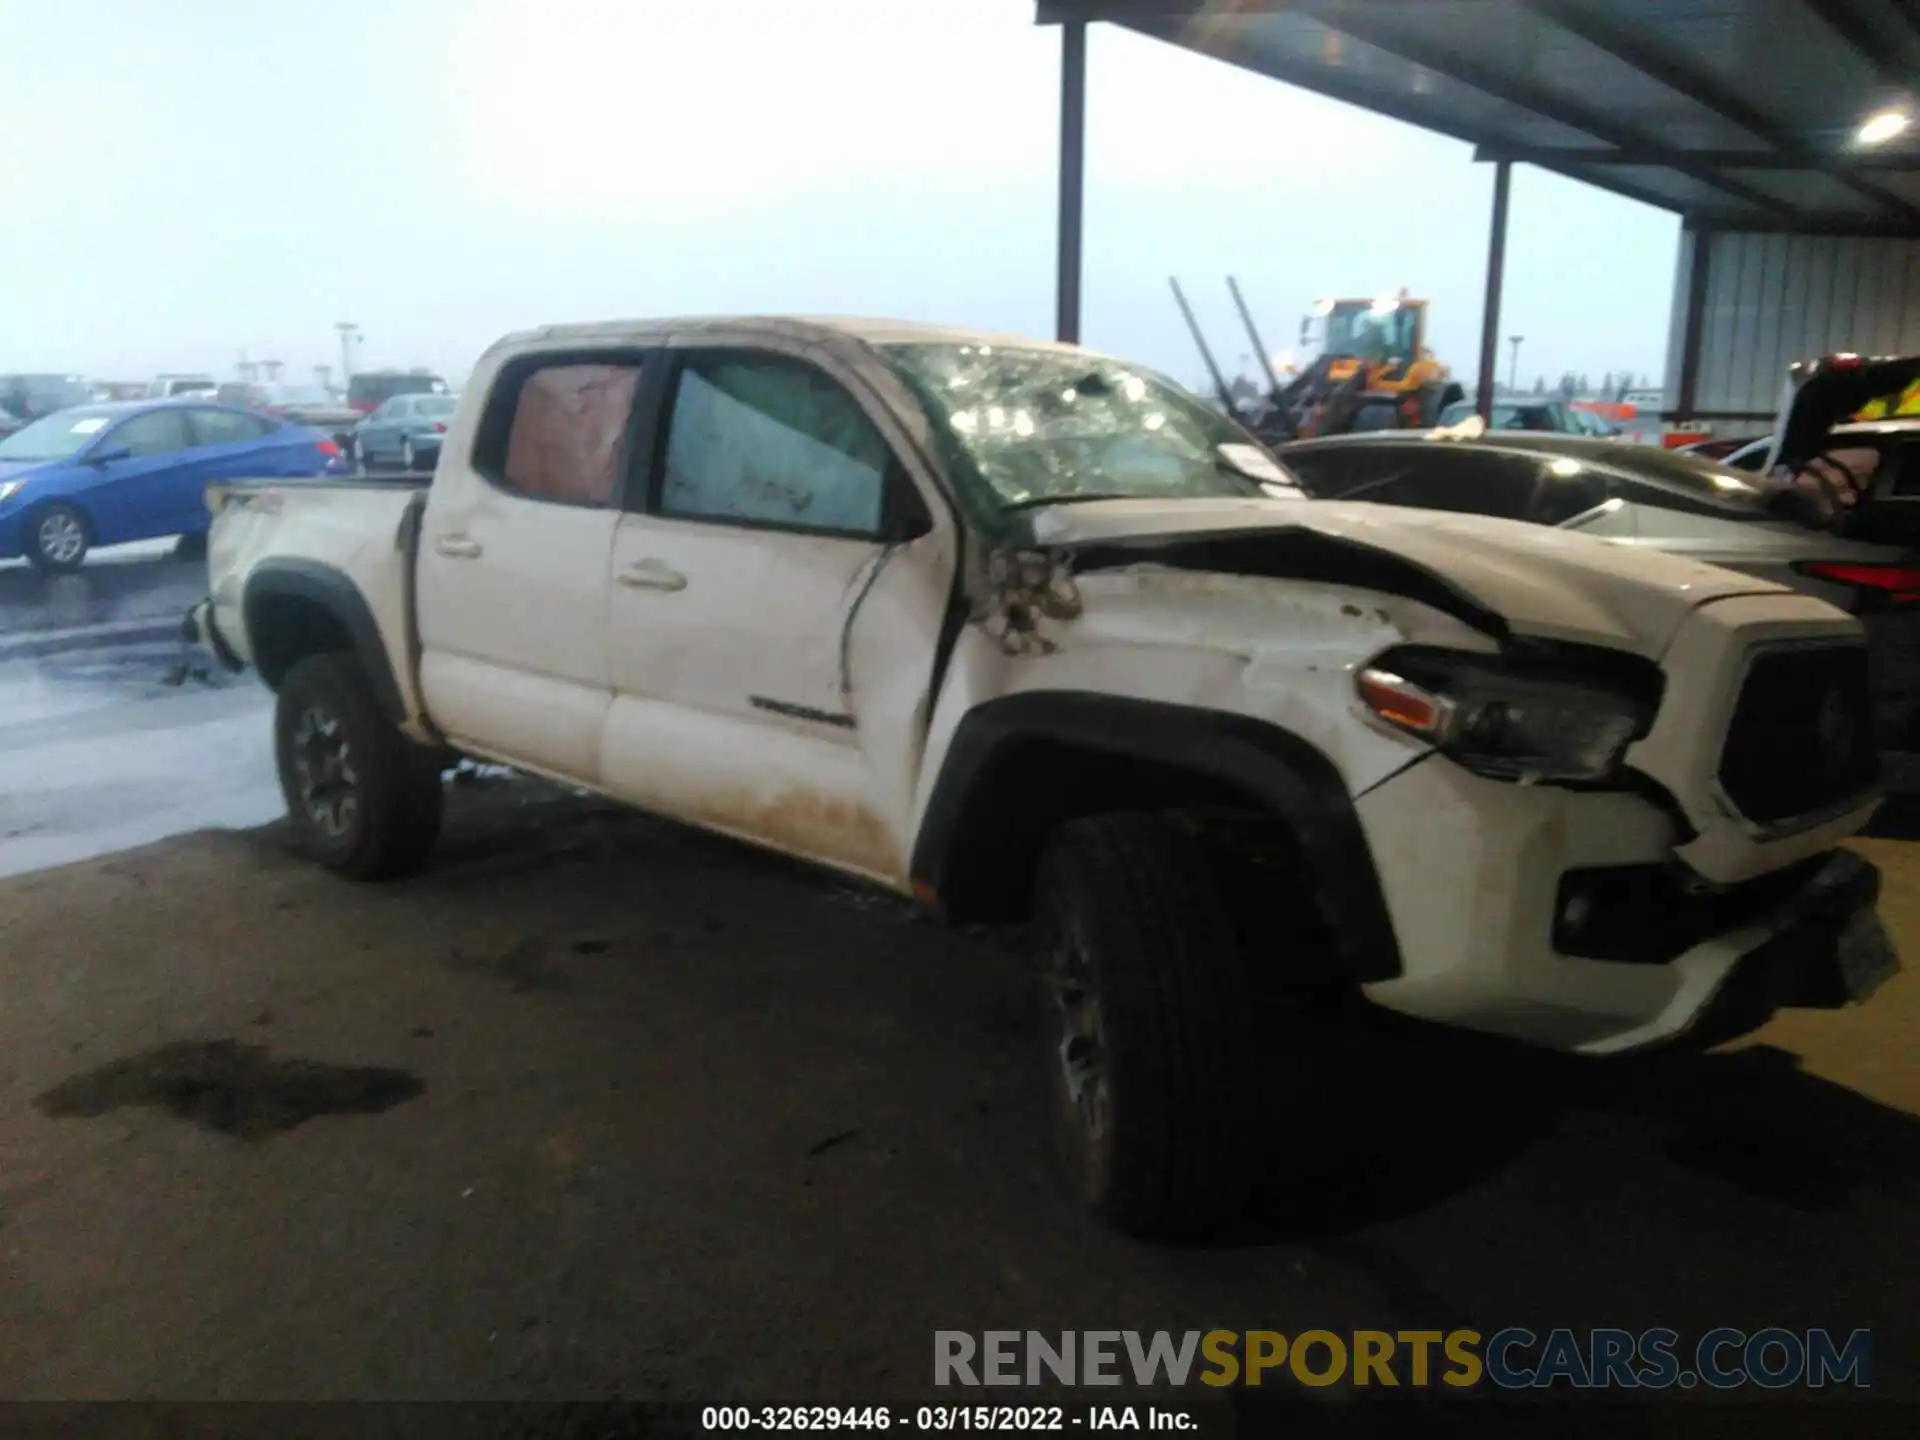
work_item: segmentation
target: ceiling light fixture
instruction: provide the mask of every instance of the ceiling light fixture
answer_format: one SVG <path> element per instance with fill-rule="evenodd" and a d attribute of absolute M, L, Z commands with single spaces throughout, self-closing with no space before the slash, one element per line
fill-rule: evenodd
<path fill-rule="evenodd" d="M 1890 108 L 1871 114 L 1859 127 L 1855 136 L 1856 143 L 1865 146 L 1877 146 L 1905 132 L 1911 124 L 1911 116 L 1903 110 Z"/>

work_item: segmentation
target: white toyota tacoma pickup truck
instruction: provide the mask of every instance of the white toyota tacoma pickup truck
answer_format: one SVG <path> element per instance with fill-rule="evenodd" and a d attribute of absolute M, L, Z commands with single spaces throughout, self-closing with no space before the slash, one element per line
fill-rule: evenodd
<path fill-rule="evenodd" d="M 865 878 L 960 921 L 1034 921 L 1072 1171 L 1090 1204 L 1137 1234 L 1199 1230 L 1235 1213 L 1270 1119 L 1260 1099 L 1280 1067 L 1316 1067 L 1322 1007 L 1356 1002 L 1592 1055 L 1741 1033 L 1783 1006 L 1837 1007 L 1862 999 L 1899 964 L 1875 914 L 1878 872 L 1838 844 L 1867 821 L 1878 799 L 1862 629 L 1838 610 L 1760 579 L 1508 521 L 1304 499 L 1246 432 L 1153 373 L 1074 347 L 888 322 L 708 319 L 554 327 L 507 337 L 479 361 L 429 483 L 276 482 L 212 488 L 211 595 L 187 620 L 191 634 L 277 691 L 277 755 L 293 823 L 315 858 L 353 877 L 395 876 L 423 863 L 440 825 L 443 770 L 459 755 L 499 762 Z"/>

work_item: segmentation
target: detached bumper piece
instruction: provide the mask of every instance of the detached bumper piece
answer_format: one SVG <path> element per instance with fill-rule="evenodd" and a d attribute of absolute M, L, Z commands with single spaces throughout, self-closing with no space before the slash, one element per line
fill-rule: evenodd
<path fill-rule="evenodd" d="M 1794 919 L 1741 959 L 1684 1037 L 1688 1044 L 1699 1047 L 1716 1045 L 1751 1032 L 1784 1008 L 1835 1009 L 1864 1001 L 1902 966 L 1874 907 L 1880 890 L 1880 874 L 1872 864 L 1849 851 L 1827 856 L 1793 901 Z"/>
<path fill-rule="evenodd" d="M 211 600 L 203 600 L 188 610 L 182 624 L 182 641 L 187 647 L 202 649 L 212 654 L 226 670 L 237 673 L 247 667 L 221 635 L 214 620 Z"/>

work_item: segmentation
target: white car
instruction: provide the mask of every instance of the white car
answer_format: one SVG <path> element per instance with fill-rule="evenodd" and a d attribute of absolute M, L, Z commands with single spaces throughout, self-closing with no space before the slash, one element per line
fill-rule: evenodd
<path fill-rule="evenodd" d="M 355 877 L 393 876 L 425 863 L 441 820 L 443 770 L 458 754 L 503 763 L 860 877 L 960 922 L 1034 919 L 1054 1017 L 1049 1051 L 1076 1184 L 1098 1211 L 1139 1234 L 1203 1230 L 1234 1213 L 1267 1137 L 1285 1129 L 1263 1100 L 1278 1076 L 1338 1103 L 1331 1020 L 1357 998 L 1412 1015 L 1593 1055 L 1740 1031 L 1783 1004 L 1835 1007 L 1863 998 L 1899 964 L 1875 915 L 1877 871 L 1840 845 L 1876 808 L 1862 630 L 1832 606 L 1751 576 L 1516 523 L 1306 500 L 1244 430 L 1153 373 L 1073 346 L 892 322 L 740 319 L 558 326 L 507 337 L 479 361 L 428 485 L 265 483 L 214 486 L 209 598 L 188 619 L 195 636 L 278 691 L 275 741 L 294 831 L 318 861 Z"/>

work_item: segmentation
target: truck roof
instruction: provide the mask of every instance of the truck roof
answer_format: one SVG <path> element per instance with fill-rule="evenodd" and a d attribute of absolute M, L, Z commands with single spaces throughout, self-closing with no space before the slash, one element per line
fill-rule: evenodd
<path fill-rule="evenodd" d="M 1022 335 L 885 318 L 709 315 L 554 325 L 512 333 L 497 341 L 493 349 L 536 343 L 577 341 L 645 343 L 708 329 L 755 330 L 818 343 L 849 339 L 869 345 L 914 344 L 980 344 L 1075 352 L 1079 347 Z"/>

